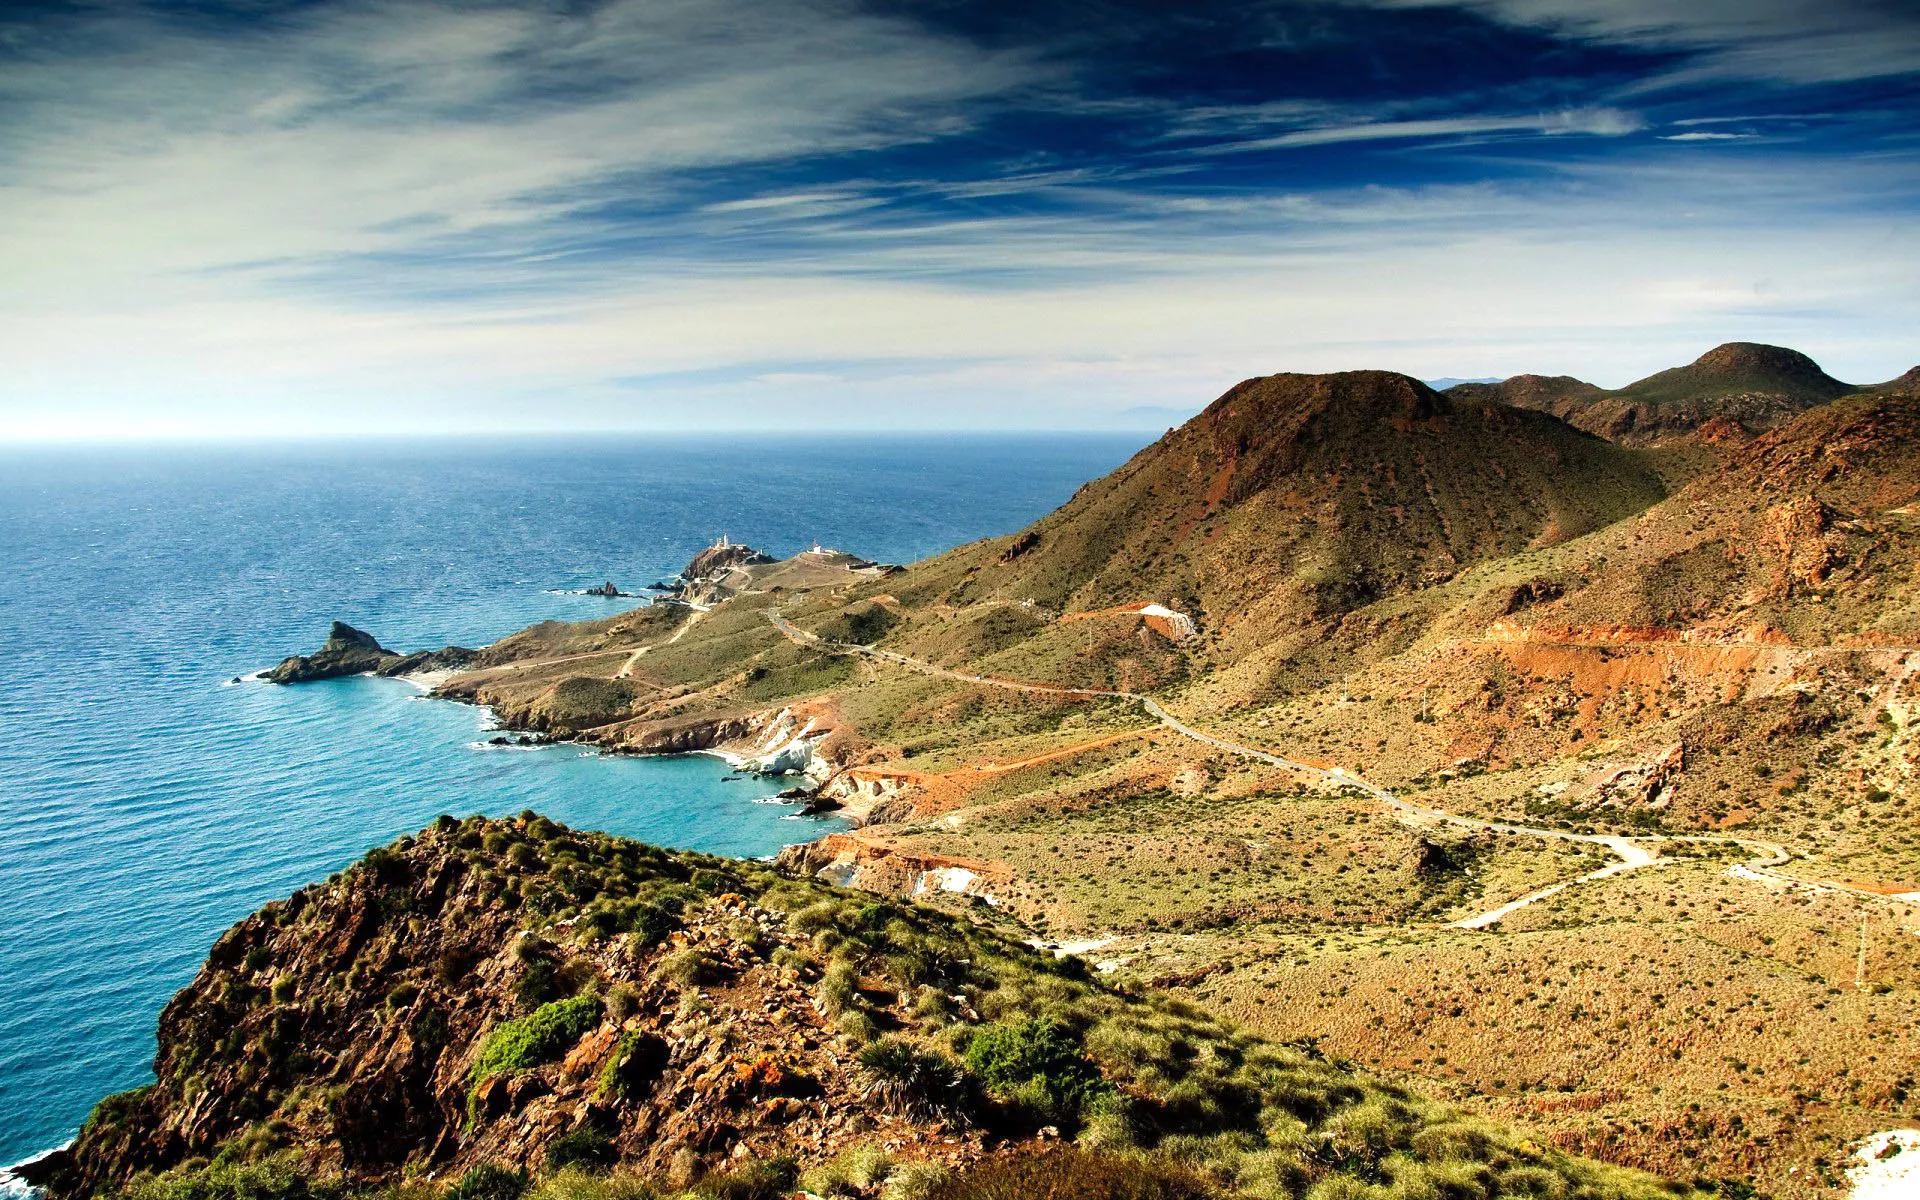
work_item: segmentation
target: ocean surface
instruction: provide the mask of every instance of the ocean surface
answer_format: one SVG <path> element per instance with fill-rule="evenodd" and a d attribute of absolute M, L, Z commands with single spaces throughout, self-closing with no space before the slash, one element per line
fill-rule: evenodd
<path fill-rule="evenodd" d="M 405 682 L 359 678 L 285 688 L 231 679 L 316 647 L 337 617 L 400 649 L 483 644 L 541 619 L 605 616 L 635 602 L 565 594 L 610 579 L 630 591 L 672 573 L 721 531 L 781 556 L 820 543 L 900 563 L 1024 525 L 1127 458 L 1142 436 L 1038 437 L 623 439 L 0 451 L 0 1165 L 65 1142 L 100 1096 L 149 1081 L 155 1019 L 167 999 L 192 978 L 216 934 L 242 916 L 444 812 L 505 814 L 533 807 L 565 823 L 708 852 L 757 857 L 825 831 L 770 798 L 778 782 L 727 779 L 714 758 L 637 759 L 595 756 L 575 747 L 487 748 L 483 710 L 427 699 Z"/>

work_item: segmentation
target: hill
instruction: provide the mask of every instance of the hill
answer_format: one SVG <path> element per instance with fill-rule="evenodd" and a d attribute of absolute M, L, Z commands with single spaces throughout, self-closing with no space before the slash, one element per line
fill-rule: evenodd
<path fill-rule="evenodd" d="M 1920 366 L 1915 366 L 1897 378 L 1876 386 L 1871 390 L 1887 393 L 1911 393 L 1920 392 Z"/>
<path fill-rule="evenodd" d="M 1324 621 L 1387 595 L 1450 577 L 1469 564 L 1577 537 L 1646 507 L 1664 494 L 1656 475 L 1634 456 L 1547 417 L 1469 398 L 1445 397 L 1412 378 L 1385 372 L 1350 372 L 1321 376 L 1283 374 L 1248 380 L 1005 545 L 989 560 L 967 562 L 967 575 L 948 595 L 955 602 L 1003 598 L 1072 614 L 1150 601 L 1187 614 L 1209 633 L 1209 655 L 1228 662 L 1288 631 Z"/>
<path fill-rule="evenodd" d="M 507 821 L 448 818 L 245 920 L 218 939 L 201 974 L 161 1014 L 155 1084 L 102 1101 L 73 1146 L 40 1167 L 55 1196 L 303 1198 L 370 1193 L 512 1200 L 534 1181 L 540 1195 L 772 1200 L 792 1194 L 978 1200 L 1007 1195 L 1205 1197 L 1558 1195 L 1685 1198 L 1689 1190 L 1531 1146 L 1305 1050 L 1239 1035 L 1177 1002 L 1133 996 L 1090 981 L 1080 960 L 1037 953 L 965 920 L 781 877 L 763 866 L 675 854 L 527 816 Z"/>
<path fill-rule="evenodd" d="M 1604 396 L 1605 389 L 1570 376 L 1548 376 L 1524 374 L 1491 383 L 1460 383 L 1446 389 L 1446 394 L 1457 398 L 1485 400 L 1525 409 L 1546 412 L 1568 421 L 1588 404 Z"/>
<path fill-rule="evenodd" d="M 1812 359 L 1794 350 L 1761 344 L 1735 342 L 1718 346 L 1690 364 L 1664 371 L 1611 392 L 1569 377 L 1520 376 L 1495 385 L 1462 385 L 1448 394 L 1477 397 L 1551 413 L 1590 433 L 1627 445 L 1650 445 L 1683 437 L 1717 420 L 1730 421 L 1750 433 L 1774 427 L 1803 411 L 1859 389 L 1829 377 Z"/>

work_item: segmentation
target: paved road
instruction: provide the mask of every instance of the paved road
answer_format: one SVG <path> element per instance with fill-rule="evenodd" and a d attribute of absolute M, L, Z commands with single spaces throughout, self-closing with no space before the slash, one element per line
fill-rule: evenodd
<path fill-rule="evenodd" d="M 1187 726 L 1150 696 L 1126 691 L 1044 685 L 962 672 L 868 645 L 831 641 L 796 627 L 772 609 L 764 613 L 777 630 L 794 642 L 835 654 L 855 654 L 886 661 L 921 674 L 1037 694 L 1126 700 L 1138 704 L 1165 727 L 1196 742 L 1230 753 L 1359 791 L 1416 820 L 1475 830 L 1601 846 L 1620 860 L 1574 879 L 1542 888 L 1484 912 L 1451 923 L 1455 928 L 1482 929 L 1529 905 L 1578 884 L 1672 861 L 1644 844 L 1681 843 L 1737 845 L 1760 856 L 1742 866 L 1754 877 L 1793 886 L 1826 888 L 1876 900 L 1888 899 L 1880 894 L 1838 883 L 1800 879 L 1777 872 L 1794 854 L 1777 843 L 1727 836 L 1642 836 L 1637 839 L 1615 834 L 1586 834 L 1464 817 L 1411 803 L 1341 767 L 1325 768 L 1229 741 Z"/>

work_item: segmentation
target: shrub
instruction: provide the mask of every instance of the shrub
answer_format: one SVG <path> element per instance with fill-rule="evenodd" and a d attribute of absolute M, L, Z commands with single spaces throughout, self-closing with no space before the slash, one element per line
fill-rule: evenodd
<path fill-rule="evenodd" d="M 1203 1180 L 1182 1168 L 1150 1161 L 1095 1154 L 1068 1147 L 1052 1151 L 990 1160 L 931 1189 L 928 1200 L 1029 1200 L 1042 1196 L 1050 1200 L 1206 1200 L 1213 1193 Z"/>
<path fill-rule="evenodd" d="M 565 993 L 553 963 L 549 959 L 537 958 L 528 962 L 523 973 L 515 985 L 515 996 L 520 1006 L 525 1009 L 534 1009 L 558 999 Z"/>
<path fill-rule="evenodd" d="M 528 1200 L 662 1200 L 663 1193 L 647 1181 L 635 1175 L 618 1171 L 607 1173 L 590 1172 L 577 1167 L 568 1167 L 550 1174 L 534 1185 L 528 1195 Z"/>
<path fill-rule="evenodd" d="M 869 1081 L 868 1097 L 888 1111 L 917 1120 L 936 1118 L 963 1119 L 969 1107 L 970 1091 L 965 1069 L 940 1053 L 925 1050 L 900 1039 L 888 1037 L 871 1042 L 860 1051 L 856 1059 Z"/>
<path fill-rule="evenodd" d="M 927 1200 L 935 1190 L 947 1182 L 949 1174 L 945 1168 L 936 1163 L 922 1161 L 903 1164 L 888 1175 L 881 1193 L 881 1200 Z"/>
<path fill-rule="evenodd" d="M 710 981 L 714 973 L 714 965 L 708 955 L 695 948 L 687 947 L 666 956 L 656 967 L 653 973 L 655 978 L 670 981 L 684 987 L 696 986 Z"/>
<path fill-rule="evenodd" d="M 606 994 L 605 1005 L 607 1018 L 615 1024 L 622 1024 L 638 1009 L 638 994 L 630 984 L 621 983 L 613 986 Z"/>
<path fill-rule="evenodd" d="M 847 1008 L 836 1022 L 836 1028 L 846 1037 L 857 1044 L 866 1044 L 878 1035 L 878 1026 L 871 1014 L 860 1008 Z"/>
<path fill-rule="evenodd" d="M 1082 1148 L 1095 1151 L 1119 1152 L 1134 1149 L 1139 1141 L 1140 1131 L 1131 1102 L 1117 1092 L 1108 1091 L 1088 1105 L 1083 1114 L 1084 1123 L 1077 1141 Z"/>
<path fill-rule="evenodd" d="M 137 1176 L 121 1193 L 122 1200 L 342 1200 L 346 1192 L 338 1181 L 314 1178 L 301 1165 L 287 1160 L 273 1159 L 255 1163 L 215 1163 L 194 1168 L 179 1167 L 160 1175 Z"/>
<path fill-rule="evenodd" d="M 844 960 L 836 960 L 827 968 L 816 990 L 816 997 L 822 1011 L 829 1017 L 838 1017 L 854 1005 L 857 997 L 857 973 L 851 963 Z"/>
<path fill-rule="evenodd" d="M 796 1161 L 790 1157 L 782 1156 L 773 1159 L 751 1162 L 730 1171 L 708 1176 L 695 1187 L 694 1192 L 705 1200 L 786 1200 L 794 1185 L 798 1174 Z"/>
<path fill-rule="evenodd" d="M 385 1004 L 390 1009 L 404 1008 L 413 1003 L 420 993 L 419 985 L 409 981 L 403 981 L 392 988 L 386 995 Z"/>
<path fill-rule="evenodd" d="M 518 1200 L 528 1187 L 528 1176 L 522 1171 L 510 1169 L 491 1163 L 482 1163 L 472 1167 L 445 1192 L 445 1200 Z"/>
<path fill-rule="evenodd" d="M 479 960 L 481 956 L 474 947 L 454 947 L 445 951 L 436 959 L 435 972 L 438 979 L 443 983 L 451 985 L 460 982 L 469 973 Z"/>
<path fill-rule="evenodd" d="M 411 868 L 407 860 L 400 854 L 386 847 L 377 847 L 367 853 L 361 864 L 379 886 L 388 888 L 403 886 L 411 881 Z"/>
<path fill-rule="evenodd" d="M 1107 1087 L 1070 1032 L 1061 1024 L 1041 1018 L 1031 1018 L 1016 1024 L 1003 1023 L 985 1027 L 974 1034 L 966 1049 L 966 1065 L 989 1091 L 1030 1111 L 1033 1116 L 1049 1122 L 1075 1121 L 1082 1106 Z"/>
<path fill-rule="evenodd" d="M 835 926 L 840 909 L 839 903 L 830 899 L 824 899 L 792 912 L 788 919 L 788 929 L 797 934 L 810 936 Z"/>
<path fill-rule="evenodd" d="M 646 949 L 663 942 L 671 932 L 680 927 L 681 902 L 670 897 L 655 901 L 643 902 L 633 907 L 628 917 L 631 945 L 638 949 Z"/>
<path fill-rule="evenodd" d="M 622 1035 L 613 1053 L 602 1070 L 598 1083 L 599 1091 L 604 1094 L 624 1098 L 638 1095 L 657 1080 L 667 1065 L 670 1049 L 660 1037 L 640 1031 L 632 1031 Z"/>
<path fill-rule="evenodd" d="M 585 995 L 543 1005 L 527 1017 L 509 1021 L 496 1027 L 485 1036 L 470 1073 L 471 1083 L 477 1084 L 494 1075 L 526 1069 L 557 1057 L 599 1022 L 601 1005 L 597 997 Z"/>
<path fill-rule="evenodd" d="M 775 965 L 801 973 L 810 970 L 815 964 L 811 957 L 803 951 L 788 946 L 780 946 L 774 950 L 771 960 Z"/>
<path fill-rule="evenodd" d="M 917 1017 L 941 1023 L 951 1022 L 956 1014 L 956 1007 L 951 997 L 937 988 L 929 985 L 922 985 L 917 991 L 911 1012 Z"/>
<path fill-rule="evenodd" d="M 887 1149 L 877 1145 L 866 1145 L 847 1150 L 830 1162 L 809 1170 L 799 1181 L 804 1191 L 825 1196 L 851 1196 L 866 1193 L 884 1182 L 894 1167 Z"/>
<path fill-rule="evenodd" d="M 110 1094 L 98 1101 L 84 1122 L 81 1133 L 85 1136 L 121 1124 L 136 1113 L 155 1085 L 149 1084 L 126 1091 Z"/>
<path fill-rule="evenodd" d="M 548 1144 L 543 1157 L 544 1168 L 549 1171 L 556 1171 L 570 1167 L 577 1167 L 590 1170 L 606 1168 L 614 1163 L 618 1156 L 609 1137 L 590 1127 L 584 1126 L 556 1138 Z"/>

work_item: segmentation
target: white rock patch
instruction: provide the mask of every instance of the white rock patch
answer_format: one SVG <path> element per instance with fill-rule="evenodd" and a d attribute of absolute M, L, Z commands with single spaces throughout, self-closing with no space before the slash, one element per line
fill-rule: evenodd
<path fill-rule="evenodd" d="M 1847 1200 L 1920 1200 L 1920 1129 L 1897 1129 L 1874 1134 L 1855 1151 L 1856 1164 L 1847 1170 L 1851 1185 Z"/>

